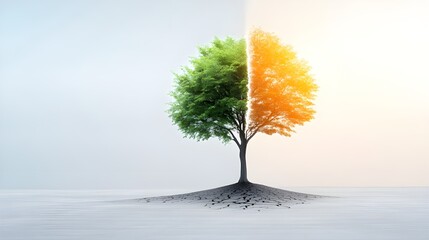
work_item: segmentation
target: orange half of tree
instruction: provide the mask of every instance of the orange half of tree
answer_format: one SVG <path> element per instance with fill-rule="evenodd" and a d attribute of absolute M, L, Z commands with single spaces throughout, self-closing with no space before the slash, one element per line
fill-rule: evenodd
<path fill-rule="evenodd" d="M 294 126 L 303 124 L 303 123 L 312 119 L 315 111 L 312 109 L 314 94 L 318 88 L 309 72 L 310 68 L 303 60 L 300 60 L 290 46 L 284 45 L 280 42 L 279 38 L 269 33 L 256 29 L 249 36 L 248 42 L 249 62 L 249 104 L 250 108 L 248 133 L 250 138 L 259 131 L 270 135 L 276 133 L 285 136 L 290 136 Z"/>

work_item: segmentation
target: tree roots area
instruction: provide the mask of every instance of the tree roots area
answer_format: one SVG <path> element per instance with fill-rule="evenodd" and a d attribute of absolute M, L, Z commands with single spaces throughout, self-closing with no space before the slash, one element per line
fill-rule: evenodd
<path fill-rule="evenodd" d="M 201 191 L 183 194 L 155 197 L 151 197 L 139 199 L 142 203 L 161 203 L 165 204 L 174 203 L 179 203 L 200 204 L 206 207 L 217 209 L 233 208 L 246 210 L 251 209 L 289 208 L 294 205 L 300 204 L 304 204 L 311 200 L 322 198 L 323 196 L 294 192 L 270 187 L 263 185 L 246 182 L 244 183 L 237 183 L 217 188 Z"/>

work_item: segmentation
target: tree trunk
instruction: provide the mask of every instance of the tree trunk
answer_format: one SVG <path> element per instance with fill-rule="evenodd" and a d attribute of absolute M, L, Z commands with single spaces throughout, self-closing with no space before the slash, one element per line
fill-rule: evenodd
<path fill-rule="evenodd" d="M 242 140 L 241 144 L 239 148 L 240 150 L 240 154 L 239 152 L 241 166 L 240 169 L 240 178 L 238 182 L 241 183 L 245 183 L 249 182 L 247 178 L 247 172 L 246 157 L 247 141 L 242 139 Z"/>

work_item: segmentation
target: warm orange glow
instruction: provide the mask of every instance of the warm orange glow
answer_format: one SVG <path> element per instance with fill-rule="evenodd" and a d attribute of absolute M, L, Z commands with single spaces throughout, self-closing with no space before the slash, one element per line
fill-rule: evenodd
<path fill-rule="evenodd" d="M 317 89 L 312 77 L 309 73 L 309 68 L 305 62 L 297 58 L 296 54 L 290 46 L 282 45 L 278 37 L 272 34 L 256 29 L 250 33 L 248 41 L 249 63 L 249 93 L 250 101 L 249 130 L 252 132 L 262 132 L 270 135 L 276 133 L 289 137 L 295 125 L 301 125 L 305 122 L 313 118 L 314 111 L 311 107 L 313 104 L 314 93 Z"/>

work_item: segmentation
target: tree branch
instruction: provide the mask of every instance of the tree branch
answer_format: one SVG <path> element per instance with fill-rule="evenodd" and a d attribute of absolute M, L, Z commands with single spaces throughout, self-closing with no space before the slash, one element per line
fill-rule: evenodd
<path fill-rule="evenodd" d="M 234 141 L 237 145 L 239 147 L 240 147 L 240 143 L 239 142 L 231 130 L 227 128 L 228 131 L 231 135 Z"/>
<path fill-rule="evenodd" d="M 277 117 L 271 113 L 270 114 L 263 122 L 264 123 L 259 124 L 256 126 L 252 128 L 249 128 L 246 132 L 246 137 L 247 141 L 250 141 L 256 134 L 259 130 L 261 128 L 267 125 L 268 124 Z"/>
<path fill-rule="evenodd" d="M 229 116 L 232 120 L 234 124 L 237 128 L 237 130 L 240 130 L 241 126 L 240 127 L 240 122 L 237 120 L 239 119 L 237 119 L 233 116 Z"/>
<path fill-rule="evenodd" d="M 253 132 L 247 139 L 247 141 L 250 141 L 256 134 L 259 130 L 259 128 Z"/>

